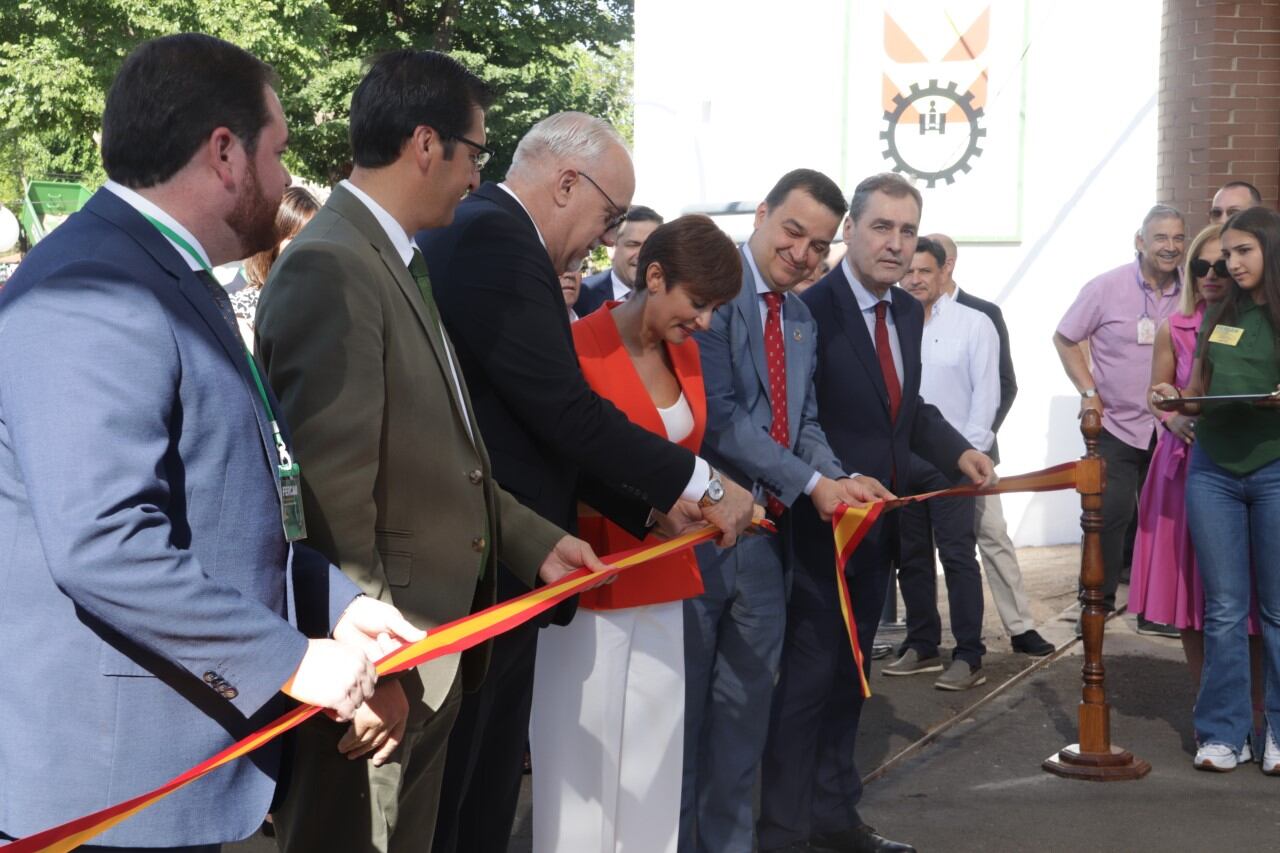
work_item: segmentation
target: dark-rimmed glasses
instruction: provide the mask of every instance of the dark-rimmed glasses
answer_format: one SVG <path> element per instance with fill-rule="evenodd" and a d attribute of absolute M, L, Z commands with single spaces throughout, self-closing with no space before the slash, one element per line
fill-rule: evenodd
<path fill-rule="evenodd" d="M 1210 270 L 1214 271 L 1219 278 L 1230 278 L 1225 259 L 1219 259 L 1213 262 L 1203 258 L 1196 258 L 1190 262 L 1189 267 L 1190 271 L 1195 278 L 1200 278 L 1208 274 Z"/>
<path fill-rule="evenodd" d="M 621 211 L 613 219 L 609 220 L 605 229 L 605 233 L 617 230 L 625 220 L 627 215 L 626 209 L 615 203 L 612 199 L 591 176 L 581 170 L 577 173 L 587 180 L 604 198 L 612 211 Z"/>
<path fill-rule="evenodd" d="M 453 138 L 467 145 L 473 149 L 475 153 L 471 153 L 469 156 L 474 166 L 478 170 L 482 170 L 487 163 L 491 159 L 495 152 L 491 149 L 481 144 L 460 135 L 454 135 Z"/>

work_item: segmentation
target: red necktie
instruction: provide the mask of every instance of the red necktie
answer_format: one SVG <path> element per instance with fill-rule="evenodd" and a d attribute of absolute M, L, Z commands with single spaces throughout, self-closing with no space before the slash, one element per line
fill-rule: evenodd
<path fill-rule="evenodd" d="M 770 291 L 762 294 L 767 307 L 764 334 L 764 346 L 766 361 L 768 366 L 772 416 L 770 435 L 781 447 L 789 447 L 789 424 L 787 406 L 786 377 L 786 358 L 780 316 L 784 295 Z M 769 514 L 777 518 L 787 509 L 776 497 L 769 495 L 766 504 Z"/>
<path fill-rule="evenodd" d="M 900 406 L 902 392 L 893 358 L 885 316 L 889 304 L 884 301 L 878 301 L 875 307 L 876 320 L 875 331 L 875 345 L 877 356 L 889 397 L 891 423 L 895 422 Z"/>

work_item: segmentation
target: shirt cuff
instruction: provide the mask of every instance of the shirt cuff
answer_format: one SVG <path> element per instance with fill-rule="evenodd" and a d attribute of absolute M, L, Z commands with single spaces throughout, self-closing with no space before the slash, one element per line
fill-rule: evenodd
<path fill-rule="evenodd" d="M 815 471 L 810 478 L 803 489 L 803 493 L 810 496 L 822 477 L 822 473 Z"/>
<path fill-rule="evenodd" d="M 693 473 L 681 496 L 685 500 L 698 501 L 704 496 L 711 478 L 711 467 L 702 457 L 696 457 Z"/>

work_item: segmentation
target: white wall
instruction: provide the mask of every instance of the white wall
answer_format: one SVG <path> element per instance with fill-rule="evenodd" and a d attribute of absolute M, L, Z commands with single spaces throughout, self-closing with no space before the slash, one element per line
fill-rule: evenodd
<path fill-rule="evenodd" d="M 1000 244 L 961 244 L 955 277 L 963 288 L 1002 305 L 1010 333 L 1021 392 L 1000 434 L 1003 474 L 1021 473 L 1073 458 L 1084 452 L 1077 421 L 1078 397 L 1063 373 L 1051 342 L 1052 331 L 1081 286 L 1094 275 L 1132 259 L 1133 235 L 1155 195 L 1157 90 L 1161 0 L 1033 2 L 1026 5 L 1025 113 L 1021 240 Z M 799 166 L 817 167 L 838 180 L 848 194 L 859 179 L 886 168 L 878 140 L 862 132 L 850 136 L 842 156 L 844 22 L 885 10 L 904 17 L 928 12 L 929 0 L 744 2 L 729 0 L 636 0 L 635 95 L 636 201 L 674 216 L 691 205 L 735 201 L 758 202 L 781 173 Z M 1006 496 L 1005 509 L 1011 533 L 1019 546 L 1061 543 L 1079 539 L 1079 499 L 1073 492 Z M 851 69 L 865 56 L 878 64 L 880 33 L 855 32 L 849 41 Z M 849 108 L 879 110 L 879 83 L 874 92 L 851 86 Z M 925 190 L 922 233 L 929 232 L 929 190 Z M 990 198 L 989 205 L 1015 204 L 1016 198 Z"/>

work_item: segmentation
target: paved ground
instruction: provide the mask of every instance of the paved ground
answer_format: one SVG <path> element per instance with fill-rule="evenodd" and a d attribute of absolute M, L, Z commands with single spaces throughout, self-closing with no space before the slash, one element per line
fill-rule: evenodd
<path fill-rule="evenodd" d="M 863 716 L 858 765 L 875 778 L 867 787 L 863 815 L 891 836 L 914 842 L 922 853 L 1104 851 L 1280 850 L 1280 780 L 1263 777 L 1253 765 L 1227 775 L 1199 773 L 1190 766 L 1194 746 L 1189 712 L 1194 698 L 1178 642 L 1134 634 L 1132 617 L 1121 616 L 1108 623 L 1105 651 L 1113 740 L 1153 764 L 1152 774 L 1142 781 L 1100 784 L 1060 779 L 1039 769 L 1044 758 L 1076 739 L 1076 705 L 1079 701 L 1081 653 L 1069 621 L 1057 618 L 1073 601 L 1079 558 L 1076 546 L 1019 550 L 1025 583 L 1042 634 L 1062 646 L 1072 645 L 1050 662 L 1013 654 L 989 601 L 985 624 L 987 685 L 961 694 L 933 690 L 931 676 L 891 679 L 873 675 L 873 697 Z M 511 853 L 530 851 L 528 785 L 512 836 Z M 268 853 L 274 847 L 259 837 L 227 849 L 232 853 Z"/>

